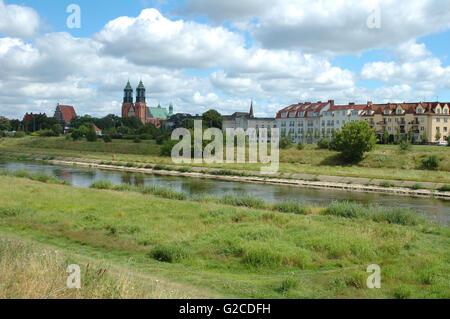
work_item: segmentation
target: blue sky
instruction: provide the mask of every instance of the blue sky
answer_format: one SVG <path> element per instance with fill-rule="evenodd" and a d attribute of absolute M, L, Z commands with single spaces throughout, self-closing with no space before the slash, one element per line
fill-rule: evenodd
<path fill-rule="evenodd" d="M 0 86 L 0 115 L 20 117 L 27 111 L 50 113 L 56 103 L 75 104 L 79 112 L 100 116 L 110 113 L 119 114 L 123 86 L 129 77 L 133 85 L 142 78 L 146 84 L 149 103 L 167 105 L 174 102 L 175 111 L 199 113 L 213 107 L 224 113 L 246 110 L 252 98 L 255 102 L 257 115 L 272 116 L 279 108 L 301 101 L 334 99 L 339 103 L 372 101 L 381 103 L 388 102 L 432 100 L 450 101 L 450 5 L 436 0 L 409 0 L 417 5 L 405 6 L 409 1 L 399 0 L 396 4 L 381 0 L 372 8 L 374 1 L 349 0 L 347 4 L 326 0 L 320 2 L 309 0 L 275 0 L 271 3 L 261 0 L 214 2 L 203 0 L 153 0 L 109 1 L 0 0 L 0 66 L 4 68 Z M 82 28 L 70 30 L 66 24 L 68 4 L 80 5 Z M 371 29 L 366 26 L 366 18 L 373 12 L 379 12 L 380 28 Z"/>

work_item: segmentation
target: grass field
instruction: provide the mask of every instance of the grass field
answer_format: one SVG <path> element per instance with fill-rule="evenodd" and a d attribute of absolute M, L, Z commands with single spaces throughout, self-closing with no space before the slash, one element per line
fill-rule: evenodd
<path fill-rule="evenodd" d="M 450 148 L 446 147 L 426 146 L 412 146 L 411 151 L 401 152 L 396 145 L 377 145 L 375 150 L 367 154 L 362 162 L 356 165 L 345 165 L 339 161 L 338 153 L 327 150 L 319 150 L 315 145 L 307 145 L 304 150 L 298 150 L 294 147 L 280 151 L 280 173 L 300 173 L 318 175 L 361 177 L 372 179 L 404 180 L 422 182 L 431 182 L 450 183 Z M 115 140 L 111 143 L 106 143 L 99 141 L 91 143 L 84 141 L 73 141 L 62 138 L 51 138 L 27 137 L 23 139 L 0 139 L 0 151 L 21 152 L 35 154 L 43 154 L 51 156 L 64 156 L 111 161 L 113 153 L 116 160 L 127 162 L 166 164 L 173 164 L 170 158 L 159 156 L 160 146 L 153 141 L 145 141 L 141 143 L 125 140 Z M 198 166 L 257 171 L 261 168 L 259 164 L 232 164 L 196 165 L 191 166 Z M 440 159 L 441 165 L 439 171 L 429 171 L 420 169 L 422 160 L 431 155 L 435 155 Z"/>
<path fill-rule="evenodd" d="M 299 298 L 450 298 L 450 233 L 448 229 L 395 215 L 375 216 L 357 205 L 337 204 L 327 209 L 304 212 L 288 205 L 269 210 L 265 207 L 251 208 L 230 199 L 226 202 L 213 202 L 206 200 L 185 201 L 165 198 L 163 193 L 147 194 L 131 190 L 79 189 L 64 185 L 48 184 L 26 178 L 0 176 L 0 231 L 23 241 L 30 240 L 62 252 L 99 260 L 128 271 L 156 277 L 181 289 L 172 297 L 189 295 L 189 291 L 197 291 L 201 296 L 218 297 Z M 17 272 L 8 270 L 7 275 L 1 274 L 0 283 L 11 297 L 28 288 Z M 134 296 L 120 293 L 120 277 L 108 279 L 108 288 L 85 287 L 93 292 L 80 293 L 77 297 L 94 296 Z M 382 289 L 366 289 L 366 267 L 371 264 L 380 264 L 382 272 Z M 0 244 L 2 259 L 11 264 L 15 259 L 8 244 Z M 60 274 L 64 267 L 49 266 L 51 274 Z M 4 281 L 14 282 L 14 278 L 19 284 L 5 286 Z M 38 295 L 49 290 L 42 289 Z"/>

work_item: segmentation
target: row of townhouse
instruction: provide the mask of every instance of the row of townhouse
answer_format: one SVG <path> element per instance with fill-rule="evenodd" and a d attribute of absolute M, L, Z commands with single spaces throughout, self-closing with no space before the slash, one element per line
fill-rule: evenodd
<path fill-rule="evenodd" d="M 380 139 L 386 132 L 392 140 L 400 136 L 410 135 L 414 142 L 422 142 L 425 138 L 427 142 L 437 143 L 443 141 L 449 136 L 450 128 L 450 103 L 430 102 L 420 102 L 418 103 L 393 103 L 373 105 L 368 105 L 364 112 L 363 117 L 376 132 Z"/>
<path fill-rule="evenodd" d="M 387 133 L 389 140 L 394 141 L 400 136 L 410 135 L 414 142 L 421 142 L 425 139 L 432 143 L 443 141 L 450 135 L 450 103 L 431 102 L 374 104 L 370 101 L 365 104 L 350 103 L 346 105 L 335 105 L 334 99 L 326 102 L 321 101 L 314 103 L 308 102 L 291 105 L 280 110 L 274 118 L 257 118 L 253 116 L 253 103 L 249 113 L 235 113 L 230 116 L 224 116 L 223 129 L 232 128 L 244 128 L 242 129 L 255 128 L 258 132 L 260 128 L 279 128 L 281 136 L 291 136 L 293 142 L 313 143 L 322 138 L 332 138 L 334 132 L 340 130 L 346 123 L 364 120 L 374 129 L 381 141 Z"/>
<path fill-rule="evenodd" d="M 291 105 L 279 111 L 276 117 L 276 123 L 280 130 L 281 136 L 291 136 L 293 142 L 300 142 L 311 143 L 323 138 L 331 138 L 334 131 L 339 130 L 347 123 L 362 120 L 362 116 L 367 105 L 358 105 L 351 103 L 348 105 L 336 105 L 332 99 L 326 102 L 321 101 L 314 103 L 308 102 Z"/>

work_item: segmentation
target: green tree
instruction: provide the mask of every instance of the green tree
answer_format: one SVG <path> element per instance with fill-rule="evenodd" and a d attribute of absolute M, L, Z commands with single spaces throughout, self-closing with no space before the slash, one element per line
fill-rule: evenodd
<path fill-rule="evenodd" d="M 428 142 L 428 137 L 425 131 L 422 137 L 422 144 L 428 144 L 429 140 Z"/>
<path fill-rule="evenodd" d="M 383 135 L 383 143 L 385 144 L 389 144 L 389 134 L 387 130 L 385 128 Z"/>
<path fill-rule="evenodd" d="M 439 142 L 442 136 L 439 130 L 437 130 L 436 133 L 435 138 L 437 142 Z"/>
<path fill-rule="evenodd" d="M 358 162 L 362 160 L 364 153 L 373 150 L 376 144 L 376 136 L 374 132 L 366 121 L 359 121 L 357 122 L 349 122 L 343 126 L 342 130 L 336 132 L 334 140 L 335 147 L 337 151 L 341 152 L 343 159 L 347 162 Z"/>
<path fill-rule="evenodd" d="M 59 124 L 53 124 L 51 128 L 51 129 L 56 137 L 57 136 L 58 136 L 62 134 L 63 132 L 62 126 Z"/>
<path fill-rule="evenodd" d="M 88 130 L 88 131 L 85 136 L 86 136 L 87 141 L 92 142 L 93 142 L 97 141 L 97 137 L 98 138 L 95 130 L 93 126 L 91 126 Z"/>
<path fill-rule="evenodd" d="M 222 129 L 223 118 L 220 113 L 215 110 L 210 110 L 202 114 L 203 125 L 206 127 L 210 128 L 214 127 L 217 128 Z"/>
<path fill-rule="evenodd" d="M 7 120 L 0 120 L 0 131 L 11 131 L 12 129 L 12 127 L 9 121 Z"/>

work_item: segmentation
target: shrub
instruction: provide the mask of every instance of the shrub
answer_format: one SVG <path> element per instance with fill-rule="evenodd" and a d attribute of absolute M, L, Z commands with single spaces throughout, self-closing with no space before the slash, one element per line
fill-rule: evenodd
<path fill-rule="evenodd" d="M 411 149 L 411 143 L 406 139 L 404 138 L 400 141 L 399 146 L 400 151 L 405 152 Z"/>
<path fill-rule="evenodd" d="M 330 141 L 328 139 L 324 138 L 322 138 L 317 144 L 319 149 L 328 149 L 330 145 Z"/>
<path fill-rule="evenodd" d="M 344 125 L 343 128 L 335 133 L 334 142 L 336 150 L 341 152 L 343 159 L 347 162 L 358 162 L 362 160 L 364 153 L 373 150 L 376 144 L 376 136 L 374 132 L 366 121 L 360 121 L 356 122 L 350 122 Z"/>
<path fill-rule="evenodd" d="M 375 210 L 371 215 L 371 219 L 377 222 L 385 221 L 391 224 L 395 224 L 408 226 L 412 226 L 416 225 L 420 223 L 420 218 L 413 212 L 407 208 L 380 208 Z"/>
<path fill-rule="evenodd" d="M 179 141 L 169 140 L 168 140 L 163 143 L 163 144 L 160 151 L 160 155 L 163 156 L 170 157 L 172 152 L 172 149 L 175 145 L 179 143 Z"/>
<path fill-rule="evenodd" d="M 305 148 L 305 144 L 301 142 L 300 141 L 297 145 L 297 149 L 299 150 L 303 150 Z"/>
<path fill-rule="evenodd" d="M 323 212 L 327 215 L 331 215 L 343 217 L 348 218 L 358 218 L 367 217 L 367 210 L 363 205 L 346 201 L 340 202 L 335 201 L 331 203 L 331 205 Z"/>
<path fill-rule="evenodd" d="M 114 188 L 114 184 L 111 181 L 107 180 L 100 180 L 95 182 L 90 186 L 91 188 L 100 189 L 110 189 Z"/>
<path fill-rule="evenodd" d="M 105 143 L 111 143 L 112 142 L 112 138 L 108 135 L 105 135 L 103 139 Z"/>
<path fill-rule="evenodd" d="M 440 162 L 439 158 L 435 155 L 432 155 L 427 158 L 423 160 L 422 161 L 421 169 L 432 170 L 438 170 L 438 169 L 440 166 Z"/>
<path fill-rule="evenodd" d="M 21 131 L 17 131 L 16 133 L 15 131 L 14 138 L 21 138 L 25 137 L 26 133 L 25 135 L 25 132 Z"/>
<path fill-rule="evenodd" d="M 177 244 L 165 243 L 156 245 L 150 252 L 150 257 L 157 260 L 161 262 L 172 263 L 176 263 L 188 257 L 188 255 L 185 247 L 181 247 L 181 246 Z"/>
<path fill-rule="evenodd" d="M 284 213 L 303 214 L 307 214 L 308 210 L 302 202 L 281 202 L 273 205 L 273 209 Z"/>
<path fill-rule="evenodd" d="M 285 136 L 280 139 L 279 144 L 280 149 L 287 149 L 291 147 L 292 145 L 292 140 L 290 136 Z"/>
<path fill-rule="evenodd" d="M 264 201 L 249 196 L 245 196 L 241 197 L 231 195 L 227 195 L 221 199 L 220 202 L 227 205 L 238 206 L 246 207 L 251 208 L 263 208 L 266 206 Z"/>
<path fill-rule="evenodd" d="M 447 185 L 444 185 L 438 189 L 438 191 L 443 192 L 450 192 L 450 186 L 449 184 L 445 184 Z"/>
<path fill-rule="evenodd" d="M 417 190 L 425 188 L 420 184 L 415 184 L 410 187 L 410 188 L 414 190 Z"/>
<path fill-rule="evenodd" d="M 93 142 L 97 141 L 98 137 L 93 127 L 91 128 L 90 128 L 86 134 L 86 138 L 88 142 Z"/>
<path fill-rule="evenodd" d="M 140 143 L 143 141 L 138 137 L 137 137 L 132 141 L 135 143 Z"/>

